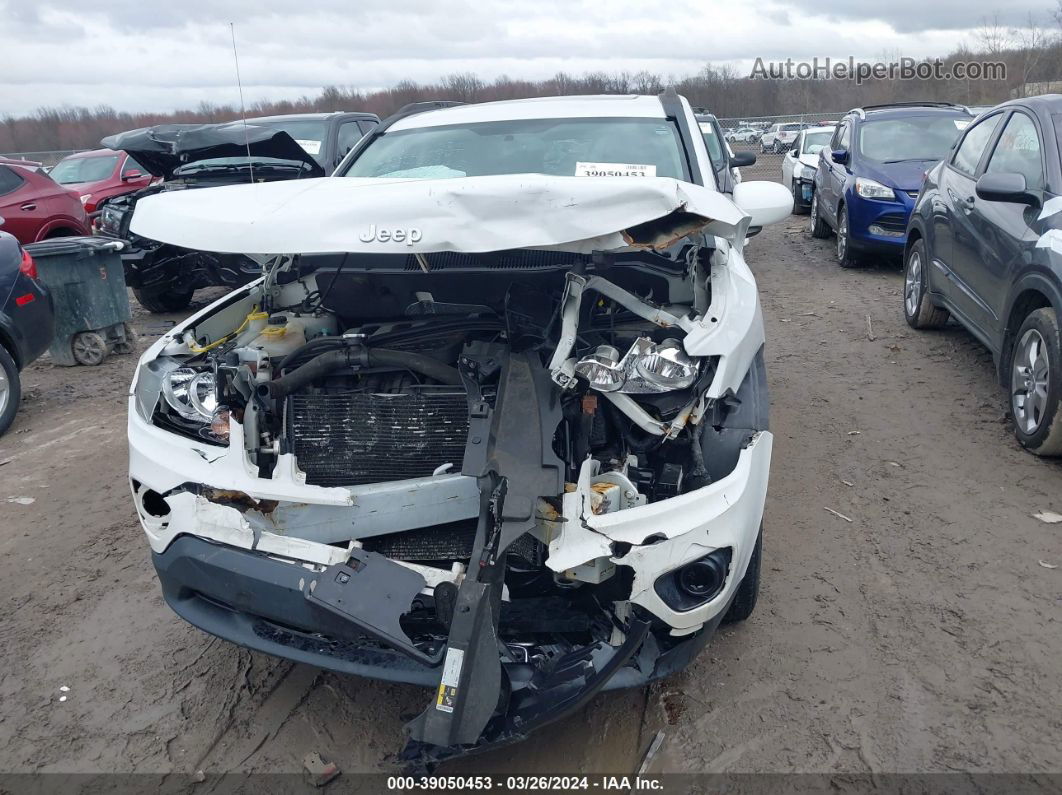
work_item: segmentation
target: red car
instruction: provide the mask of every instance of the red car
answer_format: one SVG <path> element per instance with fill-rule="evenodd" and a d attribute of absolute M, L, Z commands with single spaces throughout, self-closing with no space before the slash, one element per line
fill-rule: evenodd
<path fill-rule="evenodd" d="M 59 185 L 35 165 L 6 159 L 0 162 L 0 220 L 0 229 L 11 234 L 23 245 L 52 237 L 91 234 L 91 224 L 78 194 Z"/>
<path fill-rule="evenodd" d="M 135 191 L 150 184 L 153 178 L 139 163 L 125 153 L 108 149 L 100 149 L 71 155 L 61 160 L 48 174 L 57 183 L 77 192 L 89 216 L 94 218 L 104 202 L 114 197 Z"/>

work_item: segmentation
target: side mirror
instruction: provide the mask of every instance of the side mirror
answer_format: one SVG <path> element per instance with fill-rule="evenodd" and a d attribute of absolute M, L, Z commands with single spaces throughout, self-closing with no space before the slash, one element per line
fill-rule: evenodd
<path fill-rule="evenodd" d="M 730 166 L 735 167 L 750 166 L 755 164 L 757 160 L 757 156 L 754 152 L 746 151 L 742 151 L 734 154 L 730 159 Z"/>
<path fill-rule="evenodd" d="M 138 170 L 131 170 L 122 174 L 121 179 L 123 181 L 129 181 L 142 178 L 143 174 Z"/>
<path fill-rule="evenodd" d="M 779 183 L 766 181 L 750 181 L 734 186 L 733 201 L 741 210 L 751 216 L 749 227 L 762 227 L 782 221 L 792 213 L 793 199 L 791 192 Z"/>
<path fill-rule="evenodd" d="M 1027 189 L 1025 176 L 1018 173 L 986 173 L 979 178 L 974 188 L 978 197 L 987 201 L 1013 203 L 1038 206 L 1040 201 L 1037 195 Z"/>
<path fill-rule="evenodd" d="M 833 162 L 844 165 L 849 161 L 849 154 L 847 150 L 842 149 L 840 150 L 831 150 L 831 158 Z"/>

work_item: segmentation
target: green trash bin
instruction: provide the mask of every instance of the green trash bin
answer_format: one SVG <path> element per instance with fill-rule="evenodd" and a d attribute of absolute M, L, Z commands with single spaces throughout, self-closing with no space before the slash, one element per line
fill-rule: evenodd
<path fill-rule="evenodd" d="M 131 317 L 122 263 L 119 252 L 124 242 L 92 237 L 61 237 L 24 246 L 36 263 L 40 281 L 48 289 L 53 301 L 55 312 L 55 336 L 49 352 L 54 363 L 65 366 L 82 365 L 99 365 L 110 353 L 129 354 L 135 349 L 135 335 L 129 322 Z"/>

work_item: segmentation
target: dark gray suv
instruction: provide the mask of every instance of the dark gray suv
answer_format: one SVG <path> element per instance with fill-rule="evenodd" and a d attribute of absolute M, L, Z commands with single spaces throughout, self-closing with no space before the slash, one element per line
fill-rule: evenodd
<path fill-rule="evenodd" d="M 1062 456 L 1062 349 L 1059 334 L 1062 299 L 1062 179 L 1059 145 L 1062 140 L 1062 94 L 1006 102 L 981 114 L 956 141 L 947 157 L 929 171 L 909 222 L 905 252 L 904 310 L 908 323 L 917 329 L 939 328 L 952 316 L 993 352 L 1001 382 L 1008 390 L 1017 440 L 1032 453 L 1045 456 Z"/>

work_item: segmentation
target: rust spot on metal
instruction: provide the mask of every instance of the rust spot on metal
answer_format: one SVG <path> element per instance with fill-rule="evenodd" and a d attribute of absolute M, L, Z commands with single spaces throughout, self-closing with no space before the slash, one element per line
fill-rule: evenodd
<path fill-rule="evenodd" d="M 202 496 L 214 503 L 234 508 L 242 513 L 251 510 L 257 511 L 265 515 L 271 514 L 279 505 L 279 501 L 268 499 L 258 500 L 241 491 L 211 488 L 207 488 L 202 491 Z"/>

